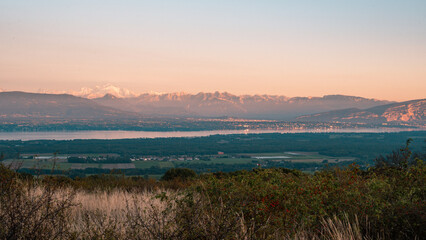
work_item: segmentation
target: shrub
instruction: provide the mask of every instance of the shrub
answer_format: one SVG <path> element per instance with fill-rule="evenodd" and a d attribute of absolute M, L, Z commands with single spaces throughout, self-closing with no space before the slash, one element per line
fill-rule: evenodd
<path fill-rule="evenodd" d="M 162 176 L 161 180 L 170 181 L 170 180 L 174 180 L 176 179 L 185 181 L 188 180 L 192 179 L 196 177 L 196 173 L 193 170 L 185 168 L 171 168 Z"/>
<path fill-rule="evenodd" d="M 282 236 L 286 234 L 294 236 L 303 229 L 313 235 L 321 235 L 324 230 L 323 219 L 339 219 L 354 223 L 360 219 L 369 221 L 359 221 L 360 232 L 374 236 L 383 236 L 399 239 L 410 239 L 425 235 L 424 225 L 426 209 L 425 202 L 425 167 L 421 161 L 405 169 L 401 168 L 392 168 L 385 172 L 364 171 L 354 164 L 346 169 L 331 169 L 311 175 L 278 169 L 256 169 L 252 171 L 235 174 L 206 175 L 199 181 L 187 190 L 185 197 L 180 200 L 179 210 L 183 220 L 182 226 L 214 229 L 225 236 L 236 235 L 235 222 L 242 221 L 241 225 L 246 226 L 244 236 L 250 235 L 257 239 L 267 236 Z M 202 232 L 203 229 L 197 229 L 192 232 Z M 198 218 L 198 224 L 193 222 Z"/>
<path fill-rule="evenodd" d="M 57 187 L 46 185 L 42 187 L 38 187 L 30 182 L 25 182 L 20 179 L 18 174 L 0 164 L 0 239 L 56 239 L 66 237 L 68 233 L 67 227 L 69 210 L 73 206 L 72 201 L 72 194 L 57 195 Z"/>

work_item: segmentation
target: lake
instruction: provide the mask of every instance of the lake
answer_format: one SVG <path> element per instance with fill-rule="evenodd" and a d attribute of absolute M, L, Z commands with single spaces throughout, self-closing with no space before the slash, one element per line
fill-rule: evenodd
<path fill-rule="evenodd" d="M 35 140 L 64 140 L 87 139 L 121 139 L 144 138 L 161 138 L 184 137 L 199 137 L 215 135 L 244 134 L 278 133 L 352 133 L 379 133 L 390 132 L 413 131 L 421 131 L 425 129 L 388 128 L 376 128 L 378 129 L 368 128 L 363 129 L 314 129 L 292 130 L 223 130 L 201 131 L 51 131 L 29 132 L 0 132 L 0 140 L 20 140 L 24 141 Z"/>

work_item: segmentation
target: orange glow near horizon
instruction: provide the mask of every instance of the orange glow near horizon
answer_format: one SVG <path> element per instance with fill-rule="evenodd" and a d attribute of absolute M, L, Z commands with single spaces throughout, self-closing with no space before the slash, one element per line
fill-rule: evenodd
<path fill-rule="evenodd" d="M 124 1 L 122 5 L 102 2 L 88 3 L 78 0 L 73 4 L 29 1 L 25 4 L 18 4 L 10 0 L 0 3 L 0 60 L 0 89 L 30 91 L 36 92 L 40 89 L 65 91 L 109 83 L 140 93 L 147 92 L 186 92 L 190 93 L 224 91 L 236 94 L 268 94 L 293 96 L 319 96 L 331 94 L 340 94 L 399 101 L 425 98 L 426 82 L 426 20 L 424 16 L 426 4 L 415 0 L 411 6 L 400 6 L 394 1 L 387 2 L 387 6 L 375 5 L 366 1 L 350 4 L 336 3 L 333 7 L 316 3 L 312 6 L 300 3 L 247 3 L 235 0 L 224 3 L 199 2 L 166 4 Z M 242 11 L 235 13 L 236 8 Z"/>

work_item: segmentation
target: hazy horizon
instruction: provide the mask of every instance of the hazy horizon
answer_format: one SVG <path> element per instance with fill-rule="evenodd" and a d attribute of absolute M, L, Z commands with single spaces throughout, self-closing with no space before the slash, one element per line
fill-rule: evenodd
<path fill-rule="evenodd" d="M 192 92 L 182 91 L 160 92 L 149 91 L 143 92 L 134 92 L 126 88 L 122 88 L 111 84 L 100 85 L 89 87 L 82 87 L 78 89 L 66 90 L 40 89 L 34 91 L 28 90 L 12 89 L 8 89 L 0 88 L 0 92 L 23 92 L 30 93 L 53 94 L 68 94 L 72 95 L 91 99 L 95 98 L 99 98 L 109 94 L 120 98 L 137 97 L 144 94 L 152 94 L 156 95 L 171 94 L 187 94 L 194 95 L 202 93 L 211 94 L 218 92 L 222 94 L 226 93 L 237 96 L 252 96 L 256 95 L 260 96 L 264 95 L 273 96 L 279 96 L 291 98 L 303 97 L 310 98 L 314 98 L 316 97 L 321 98 L 327 96 L 332 96 L 336 95 L 343 96 L 351 96 L 364 98 L 368 99 L 372 99 L 388 101 L 394 101 L 394 100 L 374 98 L 375 97 L 369 97 L 335 93 L 321 95 L 307 96 L 309 95 L 291 96 L 280 94 L 254 93 L 251 94 L 247 93 L 238 94 L 233 92 L 227 91 L 200 91 Z M 416 100 L 414 99 L 407 99 L 410 100 Z"/>
<path fill-rule="evenodd" d="M 139 93 L 159 92 L 163 93 L 180 92 L 195 94 L 199 92 L 227 92 L 237 95 L 265 94 L 298 97 L 333 95 L 346 95 L 395 101 L 402 101 L 425 98 L 426 82 L 426 1 L 414 0 L 409 2 L 396 0 L 364 0 L 349 2 L 334 0 L 319 1 L 303 0 L 294 2 L 282 1 L 248 1 L 238 0 L 216 1 L 195 0 L 187 1 L 109 1 L 93 0 L 89 1 L 5 0 L 0 3 L 0 89 L 12 91 L 41 92 L 77 92 L 83 87 L 93 88 L 110 84 Z"/>

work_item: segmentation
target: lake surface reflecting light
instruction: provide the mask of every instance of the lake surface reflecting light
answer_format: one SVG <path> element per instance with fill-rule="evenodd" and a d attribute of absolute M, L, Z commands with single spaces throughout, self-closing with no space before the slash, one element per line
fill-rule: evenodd
<path fill-rule="evenodd" d="M 384 128 L 376 129 L 370 128 L 363 129 L 314 129 L 292 130 L 224 130 L 202 131 L 108 131 L 52 131 L 30 132 L 0 132 L 0 140 L 20 140 L 24 141 L 33 140 L 64 140 L 87 139 L 124 139 L 147 138 L 162 138 L 185 137 L 199 137 L 215 135 L 244 134 L 278 133 L 352 133 L 379 133 L 390 132 L 413 131 L 421 131 L 425 129 Z"/>

